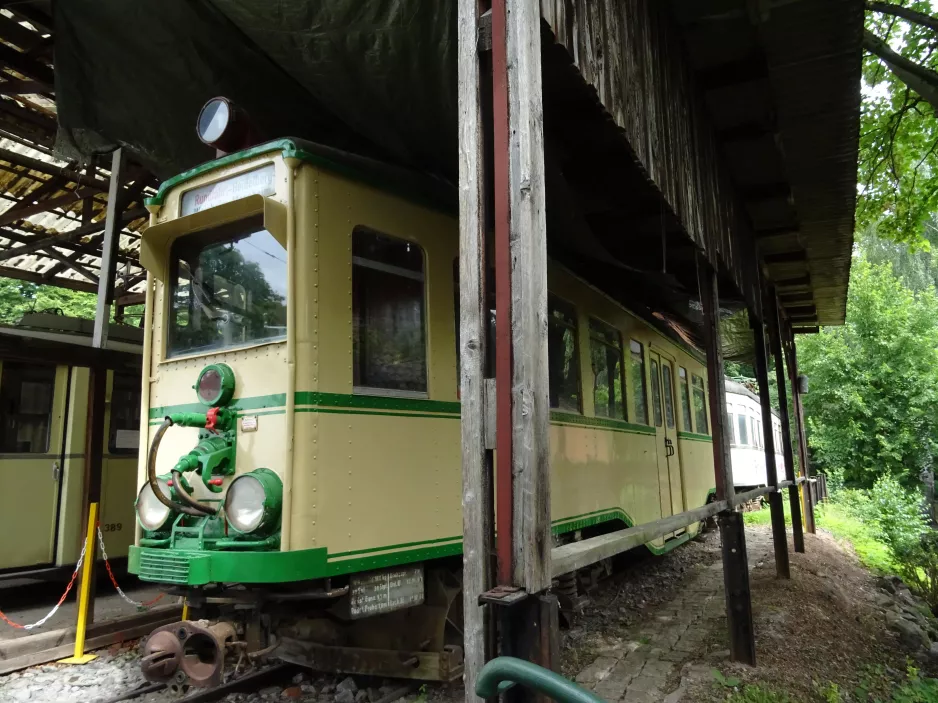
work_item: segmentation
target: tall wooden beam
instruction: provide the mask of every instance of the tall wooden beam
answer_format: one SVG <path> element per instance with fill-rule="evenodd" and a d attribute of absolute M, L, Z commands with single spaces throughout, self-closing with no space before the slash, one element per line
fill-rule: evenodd
<path fill-rule="evenodd" d="M 545 591 L 551 584 L 550 554 L 552 544 L 550 510 L 549 415 L 547 324 L 547 260 L 544 147 L 541 69 L 541 15 L 538 0 L 500 0 L 510 7 L 506 25 L 509 133 L 509 193 L 511 261 L 512 396 L 513 549 L 513 581 L 530 593 Z"/>
<path fill-rule="evenodd" d="M 769 391 L 765 333 L 762 320 L 750 317 L 753 332 L 755 371 L 758 384 L 762 418 L 764 454 L 766 465 L 766 484 L 777 489 L 778 481 L 774 444 L 773 417 Z M 783 579 L 790 579 L 790 566 L 783 503 L 781 493 L 774 489 L 768 496 L 769 501 L 777 577 Z"/>
<path fill-rule="evenodd" d="M 808 456 L 806 436 L 804 425 L 804 417 L 800 391 L 798 385 L 798 371 L 796 347 L 793 331 L 788 326 L 788 345 L 789 371 L 796 428 L 798 438 L 799 460 L 802 477 L 808 478 Z M 815 528 L 813 506 L 809 486 L 803 489 L 805 527 L 807 532 L 815 534 Z"/>
<path fill-rule="evenodd" d="M 486 607 L 478 600 L 492 585 L 490 572 L 494 516 L 487 500 L 492 491 L 489 457 L 485 441 L 485 365 L 487 305 L 485 299 L 485 230 L 486 226 L 485 169 L 483 150 L 481 71 L 478 44 L 480 21 L 478 0 L 458 0 L 458 22 L 459 208 L 460 253 L 459 260 L 459 340 L 462 460 L 463 568 L 463 612 L 464 680 L 467 703 L 481 703 L 475 693 L 475 682 L 487 659 Z"/>
<path fill-rule="evenodd" d="M 718 276 L 703 254 L 698 251 L 697 260 L 698 282 L 704 319 L 703 334 L 707 359 L 708 389 L 717 502 L 727 500 L 731 506 L 735 493 L 730 452 L 729 429 L 725 402 L 726 398 L 721 336 L 719 324 L 719 301 Z M 719 521 L 721 536 L 727 620 L 730 638 L 730 650 L 733 660 L 755 665 L 755 646 L 745 534 L 741 514 L 731 509 L 720 514 Z"/>
<path fill-rule="evenodd" d="M 803 527 L 798 487 L 794 483 L 795 478 L 787 391 L 780 328 L 778 297 L 775 288 L 771 287 L 768 292 L 766 302 L 763 307 L 770 327 L 769 335 L 772 354 L 775 359 L 775 369 L 778 394 L 782 441 L 782 451 L 784 462 L 786 480 L 792 482 L 788 489 L 795 552 L 804 553 Z"/>

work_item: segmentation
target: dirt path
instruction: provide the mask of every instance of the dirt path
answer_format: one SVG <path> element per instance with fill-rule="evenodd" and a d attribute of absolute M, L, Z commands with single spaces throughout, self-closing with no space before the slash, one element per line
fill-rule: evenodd
<path fill-rule="evenodd" d="M 729 662 L 722 574 L 718 540 L 711 536 L 705 542 L 711 563 L 702 560 L 672 597 L 643 612 L 642 617 L 624 628 L 611 619 L 590 621 L 584 641 L 595 643 L 591 664 L 579 669 L 575 679 L 605 700 L 627 703 L 694 701 L 708 703 L 724 700 L 732 688 L 755 682 L 788 694 L 792 701 L 820 701 L 822 690 L 852 691 L 873 681 L 886 688 L 905 672 L 910 652 L 902 648 L 894 635 L 886 629 L 882 608 L 876 602 L 882 595 L 872 575 L 861 566 L 853 553 L 826 534 L 806 535 L 806 554 L 790 553 L 792 578 L 783 582 L 776 578 L 770 531 L 764 527 L 746 527 L 758 666 L 749 667 Z M 565 662 L 584 658 L 568 651 Z"/>

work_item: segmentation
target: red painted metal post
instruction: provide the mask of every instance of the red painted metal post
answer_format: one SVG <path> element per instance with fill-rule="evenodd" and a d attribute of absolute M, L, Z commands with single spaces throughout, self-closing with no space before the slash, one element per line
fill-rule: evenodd
<path fill-rule="evenodd" d="M 495 249 L 496 327 L 495 333 L 496 371 L 496 530 L 497 580 L 500 585 L 510 585 L 512 580 L 512 521 L 513 499 L 512 470 L 513 457 L 512 416 L 512 363 L 510 215 L 509 186 L 509 122 L 506 17 L 506 0 L 494 0 L 492 7 L 493 124 L 494 157 L 493 161 Z"/>

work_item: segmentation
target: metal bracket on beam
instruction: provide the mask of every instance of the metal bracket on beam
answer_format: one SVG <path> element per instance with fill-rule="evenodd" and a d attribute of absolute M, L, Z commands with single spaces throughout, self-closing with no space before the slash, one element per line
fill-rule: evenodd
<path fill-rule="evenodd" d="M 492 15 L 490 9 L 479 17 L 478 36 L 478 53 L 484 53 L 492 51 Z"/>
<path fill-rule="evenodd" d="M 497 425 L 496 382 L 494 378 L 486 378 L 483 383 L 483 431 L 485 450 L 496 450 Z"/>
<path fill-rule="evenodd" d="M 499 585 L 492 589 L 479 595 L 479 604 L 492 604 L 502 606 L 513 606 L 523 601 L 528 597 L 528 593 L 520 587 L 504 585 Z"/>

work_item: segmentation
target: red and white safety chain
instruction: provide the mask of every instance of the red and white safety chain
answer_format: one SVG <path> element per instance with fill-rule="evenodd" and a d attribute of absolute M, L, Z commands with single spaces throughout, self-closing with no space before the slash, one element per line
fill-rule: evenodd
<path fill-rule="evenodd" d="M 96 525 L 99 546 L 103 560 L 104 560 L 106 569 L 112 584 L 119 595 L 124 601 L 140 610 L 146 610 L 158 601 L 164 597 L 164 593 L 159 594 L 156 598 L 143 602 L 136 601 L 127 596 L 119 586 L 108 559 L 100 523 Z"/>
<path fill-rule="evenodd" d="M 40 627 L 46 623 L 57 611 L 64 601 L 75 583 L 77 576 L 84 560 L 87 546 L 87 538 L 83 544 L 81 552 L 73 573 L 64 592 L 59 600 L 49 613 L 39 620 L 30 624 L 23 624 L 17 623 L 8 618 L 1 610 L 0 612 L 0 620 L 17 629 L 30 630 Z"/>

